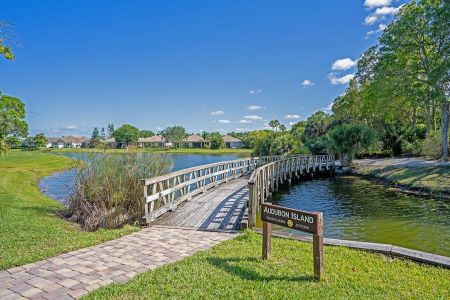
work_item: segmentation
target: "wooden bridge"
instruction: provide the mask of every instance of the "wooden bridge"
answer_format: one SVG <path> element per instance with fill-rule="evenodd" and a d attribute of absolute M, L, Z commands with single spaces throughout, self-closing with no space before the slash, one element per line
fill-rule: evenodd
<path fill-rule="evenodd" d="M 235 230 L 241 228 L 241 220 L 248 220 L 248 226 L 253 227 L 256 223 L 256 216 L 260 205 L 276 191 L 279 185 L 306 174 L 325 171 L 334 169 L 334 155 L 296 155 L 294 156 L 273 156 L 257 157 L 214 163 L 182 170 L 158 177 L 143 180 L 145 204 L 145 219 L 148 224 L 153 224 L 206 229 L 220 229 Z"/>

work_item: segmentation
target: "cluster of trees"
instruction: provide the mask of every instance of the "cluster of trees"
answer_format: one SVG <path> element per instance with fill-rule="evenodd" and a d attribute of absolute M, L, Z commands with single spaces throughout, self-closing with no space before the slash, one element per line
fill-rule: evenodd
<path fill-rule="evenodd" d="M 377 45 L 368 49 L 358 61 L 358 70 L 345 93 L 336 99 L 333 106 L 333 122 L 339 122 L 343 124 L 357 124 L 369 126 L 377 131 L 380 141 L 380 150 L 397 155 L 402 154 L 438 154 L 445 159 L 448 155 L 448 134 L 450 107 L 450 45 L 450 2 L 442 0 L 422 0 L 412 2 L 404 6 L 394 20 L 384 31 Z"/>

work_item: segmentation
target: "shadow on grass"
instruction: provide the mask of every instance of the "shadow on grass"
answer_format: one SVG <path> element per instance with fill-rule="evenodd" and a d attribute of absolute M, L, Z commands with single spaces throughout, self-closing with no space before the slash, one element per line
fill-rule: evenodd
<path fill-rule="evenodd" d="M 290 276 L 281 276 L 266 274 L 267 275 L 262 275 L 254 269 L 243 266 L 239 264 L 248 262 L 257 264 L 261 264 L 262 260 L 254 257 L 244 258 L 230 258 L 214 257 L 210 257 L 206 259 L 210 264 L 227 272 L 233 275 L 236 275 L 245 280 L 262 281 L 297 281 L 312 282 L 314 281 L 314 277 L 310 275 Z"/>

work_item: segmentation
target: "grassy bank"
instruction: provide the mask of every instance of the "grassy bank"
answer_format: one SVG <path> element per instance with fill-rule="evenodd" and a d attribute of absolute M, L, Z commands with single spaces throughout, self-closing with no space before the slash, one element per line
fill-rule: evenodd
<path fill-rule="evenodd" d="M 233 154 L 245 157 L 251 156 L 252 149 L 207 149 L 185 148 L 172 148 L 168 149 L 150 148 L 133 148 L 133 151 L 148 153 L 158 153 L 181 154 L 204 154 L 206 155 Z M 56 153 L 73 152 L 85 152 L 96 153 L 100 152 L 113 153 L 125 153 L 129 150 L 123 149 L 105 149 L 107 150 L 99 149 L 82 148 L 80 149 L 43 149 L 39 151 L 44 152 Z"/>
<path fill-rule="evenodd" d="M 0 270 L 36 261 L 65 252 L 89 246 L 127 234 L 138 229 L 130 227 L 118 230 L 103 230 L 90 233 L 81 231 L 73 224 L 62 219 L 56 215 L 61 208 L 60 204 L 40 193 L 37 186 L 39 178 L 48 175 L 53 172 L 71 167 L 75 163 L 68 158 L 51 154 L 34 151 L 28 151 L 12 150 L 5 156 L 0 157 Z"/>
<path fill-rule="evenodd" d="M 430 192 L 434 194 L 445 194 L 450 195 L 450 167 L 441 165 L 431 166 L 416 166 L 412 167 L 404 166 L 370 166 L 358 164 L 355 164 L 355 169 L 356 173 L 366 176 L 378 178 L 388 182 L 389 183 L 400 185 L 408 188 Z"/>
<path fill-rule="evenodd" d="M 87 299 L 264 299 L 418 299 L 448 299 L 450 295 L 448 284 L 450 277 L 450 270 L 433 267 L 371 253 L 339 247 L 325 247 L 325 278 L 321 283 L 313 280 L 312 244 L 273 238 L 273 257 L 267 261 L 262 261 L 260 257 L 261 249 L 261 236 L 249 231 L 238 238 L 223 243 L 210 250 L 198 253 L 181 261 L 143 274 L 124 284 L 116 284 L 102 288 L 87 296 Z"/>

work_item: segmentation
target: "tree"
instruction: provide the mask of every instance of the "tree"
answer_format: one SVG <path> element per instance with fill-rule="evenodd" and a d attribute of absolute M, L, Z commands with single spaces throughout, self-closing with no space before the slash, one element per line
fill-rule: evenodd
<path fill-rule="evenodd" d="M 322 111 L 318 111 L 309 117 L 306 122 L 304 134 L 306 139 L 315 138 L 319 137 L 323 135 L 327 132 L 328 128 L 331 123 L 331 117 L 326 113 Z"/>
<path fill-rule="evenodd" d="M 120 127 L 114 131 L 113 137 L 115 138 L 116 142 L 121 144 L 123 148 L 129 145 L 137 142 L 139 138 L 139 129 L 133 126 L 128 124 L 125 124 Z"/>
<path fill-rule="evenodd" d="M 150 130 L 141 130 L 139 133 L 139 137 L 144 138 L 150 137 L 154 136 L 154 132 Z"/>
<path fill-rule="evenodd" d="M 102 127 L 100 132 L 100 136 L 101 140 L 106 140 L 106 135 L 105 128 Z"/>
<path fill-rule="evenodd" d="M 346 124 L 337 127 L 329 131 L 327 135 L 328 139 L 328 147 L 329 151 L 340 156 L 343 165 L 349 165 L 356 154 L 362 151 L 367 150 L 375 143 L 376 139 L 374 131 L 367 126 L 361 125 Z"/>
<path fill-rule="evenodd" d="M 209 148 L 212 149 L 220 149 L 224 147 L 224 141 L 222 135 L 218 132 L 214 132 L 206 134 L 206 139 L 209 143 Z"/>
<path fill-rule="evenodd" d="M 113 123 L 108 123 L 107 128 L 107 138 L 111 138 L 115 130 L 114 127 Z"/>
<path fill-rule="evenodd" d="M 20 140 L 15 136 L 8 136 L 6 139 L 6 144 L 8 148 L 12 149 L 19 148 L 21 144 Z"/>
<path fill-rule="evenodd" d="M 40 134 L 36 134 L 33 138 L 33 143 L 35 148 L 40 148 L 45 147 L 47 143 L 47 139 L 43 133 L 38 133 Z"/>
<path fill-rule="evenodd" d="M 174 144 L 175 146 L 180 144 L 180 143 L 187 135 L 186 129 L 184 127 L 180 126 L 175 126 L 171 127 L 168 127 L 161 131 L 161 135 L 165 138 L 165 140 Z"/>
<path fill-rule="evenodd" d="M 5 45 L 4 46 L 5 36 L 3 29 L 7 27 L 9 25 L 5 22 L 0 20 L 0 55 L 4 56 L 7 59 L 11 60 L 15 58 L 15 57 L 10 47 Z"/>
<path fill-rule="evenodd" d="M 93 140 L 100 139 L 100 135 L 99 131 L 97 127 L 94 127 L 93 131 L 91 135 L 91 140 Z"/>
<path fill-rule="evenodd" d="M 276 133 L 281 125 L 281 122 L 280 124 L 279 120 L 271 120 L 268 124 L 272 129 L 272 131 L 273 129 Z"/>
<path fill-rule="evenodd" d="M 19 136 L 26 137 L 28 132 L 28 125 L 24 119 L 25 117 L 25 107 L 24 103 L 20 101 L 20 99 L 13 97 L 4 95 L 0 93 L 0 155 L 6 154 L 7 149 L 6 138 L 10 135 L 14 135 Z"/>
<path fill-rule="evenodd" d="M 296 139 L 304 141 L 304 134 L 306 126 L 306 121 L 299 121 L 291 126 L 291 130 L 290 131 L 291 133 Z"/>

